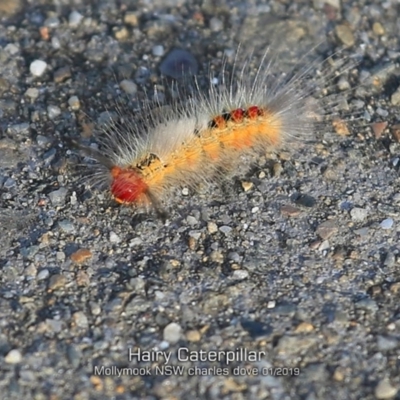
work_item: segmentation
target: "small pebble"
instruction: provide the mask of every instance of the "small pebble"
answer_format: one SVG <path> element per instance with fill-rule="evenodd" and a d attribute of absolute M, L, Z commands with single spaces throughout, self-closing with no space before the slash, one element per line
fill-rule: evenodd
<path fill-rule="evenodd" d="M 114 36 L 117 40 L 121 41 L 128 38 L 129 36 L 129 32 L 127 28 L 125 27 L 121 27 L 123 28 L 117 29 L 114 32 Z"/>
<path fill-rule="evenodd" d="M 291 336 L 285 335 L 278 340 L 277 346 L 277 350 L 279 354 L 288 354 L 295 355 L 300 353 L 305 352 L 311 347 L 315 345 L 318 341 L 317 337 L 308 335 L 306 336 L 299 336 L 301 335 Z"/>
<path fill-rule="evenodd" d="M 37 280 L 44 280 L 48 278 L 50 274 L 50 273 L 48 269 L 44 269 L 40 271 L 37 275 Z"/>
<path fill-rule="evenodd" d="M 344 77 L 343 76 L 339 79 L 338 84 L 338 86 L 339 90 L 343 91 L 345 90 L 349 90 L 351 86 L 350 85 L 349 81 Z"/>
<path fill-rule="evenodd" d="M 350 47 L 354 45 L 355 43 L 355 39 L 353 33 L 350 28 L 347 24 L 340 24 L 342 25 L 337 25 L 335 31 L 338 38 L 344 45 Z"/>
<path fill-rule="evenodd" d="M 82 20 L 83 19 L 83 15 L 78 12 L 74 10 L 69 15 L 69 26 L 74 27 L 78 26 Z"/>
<path fill-rule="evenodd" d="M 80 109 L 80 102 L 78 97 L 76 96 L 72 96 L 68 99 L 68 103 L 71 108 L 71 109 L 75 111 Z"/>
<path fill-rule="evenodd" d="M 199 240 L 201 236 L 201 233 L 202 232 L 193 230 L 189 232 L 189 237 L 190 237 L 196 240 Z"/>
<path fill-rule="evenodd" d="M 351 217 L 353 221 L 364 221 L 368 214 L 368 211 L 362 208 L 358 207 L 354 207 L 350 212 Z"/>
<path fill-rule="evenodd" d="M 252 188 L 254 185 L 252 182 L 248 181 L 245 181 L 241 182 L 242 187 L 245 192 L 247 192 L 252 189 Z"/>
<path fill-rule="evenodd" d="M 211 234 L 216 233 L 218 231 L 218 227 L 216 223 L 214 222 L 208 222 L 207 225 L 208 232 Z"/>
<path fill-rule="evenodd" d="M 382 399 L 382 400 L 386 399 L 390 399 L 397 395 L 398 391 L 398 389 L 391 385 L 390 381 L 387 379 L 381 379 L 375 389 L 375 395 L 377 399 Z"/>
<path fill-rule="evenodd" d="M 136 13 L 134 12 L 128 12 L 125 14 L 124 21 L 125 23 L 130 25 L 133 26 L 134 26 L 138 25 L 138 17 Z"/>
<path fill-rule="evenodd" d="M 7 189 L 10 189 L 16 186 L 16 182 L 15 180 L 11 178 L 7 178 L 5 182 L 3 183 L 3 187 Z"/>
<path fill-rule="evenodd" d="M 61 114 L 61 109 L 58 107 L 53 105 L 49 105 L 47 108 L 47 113 L 50 119 L 53 119 L 57 117 Z"/>
<path fill-rule="evenodd" d="M 307 333 L 311 332 L 315 329 L 313 325 L 311 323 L 305 322 L 301 322 L 295 329 L 294 331 L 297 333 Z"/>
<path fill-rule="evenodd" d="M 374 22 L 372 27 L 374 34 L 378 35 L 376 36 L 381 36 L 385 34 L 385 30 L 381 23 L 379 22 Z"/>
<path fill-rule="evenodd" d="M 226 235 L 229 234 L 232 230 L 232 228 L 226 225 L 224 225 L 220 227 L 219 230 Z"/>
<path fill-rule="evenodd" d="M 39 90 L 36 88 L 29 88 L 25 93 L 26 96 L 31 98 L 33 100 L 37 99 L 37 98 L 39 95 Z"/>
<path fill-rule="evenodd" d="M 137 87 L 136 83 L 131 80 L 125 79 L 120 82 L 120 88 L 126 93 L 130 95 L 133 95 L 137 93 Z"/>
<path fill-rule="evenodd" d="M 315 206 L 316 202 L 315 198 L 307 194 L 298 194 L 298 193 L 294 195 L 293 198 L 296 203 L 297 204 L 310 208 Z"/>
<path fill-rule="evenodd" d="M 152 48 L 152 54 L 157 57 L 162 57 L 164 54 L 164 47 L 161 45 L 157 45 Z"/>
<path fill-rule="evenodd" d="M 267 306 L 268 309 L 272 309 L 276 307 L 276 301 L 274 300 L 270 300 L 272 301 L 268 301 Z"/>
<path fill-rule="evenodd" d="M 60 187 L 60 188 L 54 191 L 49 193 L 48 196 L 52 204 L 55 205 L 56 205 L 66 201 L 65 200 L 68 190 L 64 187 Z"/>
<path fill-rule="evenodd" d="M 198 65 L 197 61 L 192 54 L 185 50 L 179 49 L 174 49 L 169 53 L 163 61 L 160 66 L 160 70 L 163 75 L 176 79 L 180 79 L 187 75 L 196 75 L 198 71 Z"/>
<path fill-rule="evenodd" d="M 222 30 L 223 28 L 223 22 L 221 19 L 214 17 L 213 16 L 210 20 L 210 30 L 213 32 L 218 32 Z"/>
<path fill-rule="evenodd" d="M 181 326 L 178 324 L 173 322 L 169 324 L 164 328 L 163 337 L 164 340 L 171 344 L 175 344 L 176 343 L 180 340 L 181 336 L 182 330 Z"/>
<path fill-rule="evenodd" d="M 60 83 L 71 77 L 71 70 L 69 66 L 65 66 L 58 69 L 54 72 L 54 74 L 53 78 L 56 83 Z"/>
<path fill-rule="evenodd" d="M 282 215 L 286 216 L 295 217 L 301 214 L 301 210 L 293 206 L 289 205 L 283 205 L 280 210 L 282 214 Z"/>
<path fill-rule="evenodd" d="M 30 128 L 29 123 L 22 123 L 18 124 L 11 125 L 7 128 L 7 132 L 11 134 L 19 134 L 28 133 Z"/>
<path fill-rule="evenodd" d="M 54 319 L 49 319 L 48 317 L 45 322 L 47 330 L 50 332 L 58 333 L 62 331 L 63 325 L 62 321 Z"/>
<path fill-rule="evenodd" d="M 47 144 L 51 142 L 51 141 L 52 140 L 47 137 L 42 135 L 38 135 L 36 138 L 36 141 L 39 146 L 43 147 L 47 145 Z"/>
<path fill-rule="evenodd" d="M 30 65 L 30 71 L 33 76 L 40 77 L 45 71 L 47 67 L 47 63 L 41 60 L 34 60 Z"/>
<path fill-rule="evenodd" d="M 400 124 L 396 124 L 391 127 L 391 133 L 393 137 L 393 138 L 397 143 L 400 142 Z M 400 105 L 400 100 L 399 103 Z M 400 95 L 400 92 L 399 93 Z"/>
<path fill-rule="evenodd" d="M 56 16 L 51 16 L 45 20 L 43 25 L 48 28 L 56 28 L 60 25 L 60 21 L 59 18 L 55 17 Z"/>
<path fill-rule="evenodd" d="M 391 229 L 393 225 L 394 222 L 392 218 L 388 218 L 384 220 L 380 223 L 381 228 L 385 230 Z"/>
<path fill-rule="evenodd" d="M 119 243 L 121 240 L 119 236 L 113 231 L 111 231 L 109 235 L 109 241 L 112 243 Z"/>
<path fill-rule="evenodd" d="M 197 224 L 198 222 L 198 220 L 194 217 L 190 215 L 188 216 L 187 216 L 186 220 L 189 225 L 193 226 Z"/>
<path fill-rule="evenodd" d="M 391 95 L 391 104 L 395 106 L 400 105 L 400 85 L 395 92 Z"/>
<path fill-rule="evenodd" d="M 37 268 L 32 264 L 25 268 L 24 273 L 27 276 L 31 277 L 35 277 L 37 274 Z"/>
<path fill-rule="evenodd" d="M 332 125 L 336 133 L 340 136 L 347 136 L 351 133 L 345 121 L 339 118 L 337 118 L 332 121 Z"/>
<path fill-rule="evenodd" d="M 51 45 L 53 49 L 57 50 L 61 48 L 61 43 L 58 37 L 54 36 L 51 39 Z"/>
<path fill-rule="evenodd" d="M 15 349 L 13 349 L 6 355 L 4 359 L 6 363 L 11 364 L 17 364 L 21 362 L 22 360 L 22 356 L 19 350 Z"/>
<path fill-rule="evenodd" d="M 84 262 L 92 257 L 92 254 L 90 250 L 88 249 L 79 249 L 79 250 L 72 254 L 71 255 L 70 257 L 72 261 L 78 264 L 80 264 Z"/>
<path fill-rule="evenodd" d="M 63 220 L 58 223 L 58 224 L 61 230 L 66 233 L 71 233 L 76 229 L 70 220 Z"/>
<path fill-rule="evenodd" d="M 379 335 L 377 338 L 377 346 L 380 352 L 381 351 L 387 351 L 396 349 L 399 345 L 399 341 L 394 337 L 386 336 Z"/>
<path fill-rule="evenodd" d="M 87 329 L 89 324 L 88 325 L 88 320 L 86 316 L 82 311 L 77 311 L 79 312 L 75 312 L 72 316 L 72 319 L 75 325 L 80 328 Z"/>
<path fill-rule="evenodd" d="M 14 56 L 20 51 L 19 47 L 12 43 L 8 43 L 4 48 L 4 49 L 9 55 Z"/>
<path fill-rule="evenodd" d="M 94 302 L 89 302 L 90 306 L 91 314 L 95 316 L 100 315 L 101 311 L 101 308 L 99 304 Z"/>
<path fill-rule="evenodd" d="M 53 291 L 58 289 L 64 287 L 67 282 L 67 280 L 65 276 L 61 274 L 57 274 L 52 276 L 51 275 L 48 285 L 48 289 Z"/>
<path fill-rule="evenodd" d="M 191 342 L 196 342 L 200 341 L 201 337 L 201 333 L 197 330 L 191 330 L 186 333 L 186 339 Z"/>
<path fill-rule="evenodd" d="M 355 234 L 362 237 L 367 235 L 369 233 L 369 229 L 368 227 L 364 227 L 359 229 L 358 229 L 354 231 Z"/>
<path fill-rule="evenodd" d="M 236 280 L 243 280 L 248 278 L 249 276 L 249 274 L 247 270 L 243 270 L 239 269 L 240 270 L 235 270 L 232 275 L 232 278 Z"/>
<path fill-rule="evenodd" d="M 137 238 L 133 238 L 129 243 L 129 246 L 132 247 L 138 246 L 142 244 L 143 242 L 143 240 L 139 237 L 135 237 Z"/>
<path fill-rule="evenodd" d="M 334 222 L 330 220 L 328 220 L 323 222 L 317 227 L 316 232 L 321 238 L 321 239 L 326 240 L 338 232 L 338 228 Z"/>
<path fill-rule="evenodd" d="M 386 128 L 388 124 L 388 122 L 384 121 L 386 122 L 377 122 L 372 124 L 372 129 L 374 133 L 376 139 L 379 139 Z"/>

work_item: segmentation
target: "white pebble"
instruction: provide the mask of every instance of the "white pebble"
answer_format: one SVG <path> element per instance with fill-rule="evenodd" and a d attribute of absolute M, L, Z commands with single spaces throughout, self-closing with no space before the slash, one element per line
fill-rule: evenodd
<path fill-rule="evenodd" d="M 387 229 L 391 229 L 393 225 L 394 222 L 392 218 L 388 218 L 384 220 L 380 223 L 381 228 L 387 230 Z"/>
<path fill-rule="evenodd" d="M 44 280 L 48 278 L 50 274 L 48 269 L 44 269 L 40 271 L 37 276 L 37 280 Z"/>
<path fill-rule="evenodd" d="M 350 213 L 352 220 L 357 221 L 362 221 L 367 217 L 368 213 L 368 211 L 362 208 L 358 207 L 354 207 L 350 212 Z"/>
<path fill-rule="evenodd" d="M 218 227 L 216 223 L 214 222 L 209 222 L 207 225 L 208 232 L 212 234 L 217 232 L 218 231 Z"/>
<path fill-rule="evenodd" d="M 235 270 L 232 275 L 232 278 L 236 280 L 243 280 L 248 278 L 249 274 L 247 270 Z"/>
<path fill-rule="evenodd" d="M 25 95 L 29 97 L 33 100 L 35 100 L 39 95 L 39 90 L 36 88 L 29 88 L 25 93 Z"/>
<path fill-rule="evenodd" d="M 180 325 L 176 323 L 169 323 L 164 329 L 163 336 L 164 340 L 171 344 L 175 344 L 176 343 L 180 340 L 182 332 L 182 329 Z"/>
<path fill-rule="evenodd" d="M 39 77 L 43 74 L 47 67 L 47 63 L 45 61 L 39 60 L 34 60 L 30 65 L 30 71 L 32 75 Z"/>
<path fill-rule="evenodd" d="M 276 301 L 274 300 L 272 300 L 267 303 L 267 308 L 270 309 L 275 308 L 276 304 Z"/>
<path fill-rule="evenodd" d="M 120 238 L 119 237 L 115 232 L 111 231 L 109 237 L 110 242 L 113 243 L 118 243 L 120 242 Z"/>
<path fill-rule="evenodd" d="M 47 112 L 48 116 L 50 119 L 54 119 L 55 118 L 61 114 L 61 109 L 58 107 L 53 105 L 49 105 L 47 108 Z"/>
<path fill-rule="evenodd" d="M 9 364 L 16 364 L 21 362 L 22 360 L 22 356 L 19 350 L 15 349 L 12 349 L 5 357 L 5 362 Z"/>
<path fill-rule="evenodd" d="M 210 27 L 211 31 L 216 32 L 221 31 L 223 28 L 223 21 L 215 17 L 214 17 L 210 19 Z"/>
<path fill-rule="evenodd" d="M 392 386 L 388 379 L 382 379 L 378 384 L 375 389 L 375 397 L 378 399 L 390 399 L 394 397 L 398 393 L 398 389 L 396 387 Z"/>
<path fill-rule="evenodd" d="M 223 233 L 227 235 L 228 234 L 232 231 L 232 228 L 226 225 L 224 225 L 220 227 L 219 230 Z"/>
<path fill-rule="evenodd" d="M 79 110 L 80 106 L 80 102 L 78 97 L 76 96 L 72 96 L 68 99 L 68 103 L 72 110 Z"/>
<path fill-rule="evenodd" d="M 61 44 L 59 38 L 55 36 L 54 35 L 51 39 L 51 44 L 53 48 L 57 50 L 61 48 Z"/>
<path fill-rule="evenodd" d="M 69 26 L 74 27 L 78 26 L 82 20 L 83 19 L 83 15 L 76 11 L 72 11 L 69 15 Z"/>
<path fill-rule="evenodd" d="M 164 47 L 161 45 L 157 45 L 152 48 L 152 54 L 155 56 L 160 57 L 164 55 Z"/>

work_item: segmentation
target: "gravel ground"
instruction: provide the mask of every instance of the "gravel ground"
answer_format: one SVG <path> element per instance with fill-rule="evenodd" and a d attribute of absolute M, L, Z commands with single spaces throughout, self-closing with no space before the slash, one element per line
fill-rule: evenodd
<path fill-rule="evenodd" d="M 2 399 L 176 399 L 180 398 L 273 399 L 400 399 L 400 287 L 398 234 L 400 230 L 398 169 L 400 157 L 400 101 L 399 2 L 347 1 L 341 6 L 335 1 L 222 1 L 216 6 L 210 1 L 179 0 L 145 1 L 16 1 L 0 0 L 0 219 L 1 228 L 0 270 L 0 386 Z M 349 123 L 350 135 L 319 131 L 316 140 L 270 161 L 260 160 L 249 173 L 237 174 L 224 185 L 201 189 L 198 194 L 179 190 L 168 205 L 170 216 L 165 224 L 153 215 L 114 205 L 106 194 L 83 186 L 85 167 L 74 167 L 80 158 L 65 146 L 63 137 L 90 139 L 92 123 L 103 119 L 123 90 L 137 103 L 148 97 L 167 97 L 169 83 L 160 77 L 160 68 L 171 75 L 167 54 L 177 47 L 191 53 L 190 67 L 198 70 L 200 86 L 206 70 L 221 67 L 222 54 L 234 52 L 240 42 L 244 52 L 254 49 L 257 58 L 276 32 L 286 32 L 279 41 L 295 51 L 282 52 L 288 65 L 295 64 L 305 47 L 322 39 L 321 32 L 333 31 L 325 48 L 331 52 L 347 44 L 346 57 L 356 56 L 355 76 L 364 83 L 351 92 L 343 109 L 363 119 Z M 212 351 L 232 351 L 239 349 L 248 353 L 225 354 L 221 360 L 214 360 Z M 183 370 L 159 369 L 155 367 L 182 366 Z M 154 95 L 154 82 L 162 89 Z"/>

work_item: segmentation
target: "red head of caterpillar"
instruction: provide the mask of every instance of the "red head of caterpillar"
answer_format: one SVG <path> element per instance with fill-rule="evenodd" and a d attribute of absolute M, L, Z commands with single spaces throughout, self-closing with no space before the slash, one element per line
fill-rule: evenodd
<path fill-rule="evenodd" d="M 125 204 L 138 202 L 144 199 L 148 191 L 148 187 L 142 178 L 138 173 L 131 169 L 122 169 L 117 166 L 112 166 L 110 173 L 112 177 L 111 188 L 111 193 L 114 198 L 118 203 Z"/>

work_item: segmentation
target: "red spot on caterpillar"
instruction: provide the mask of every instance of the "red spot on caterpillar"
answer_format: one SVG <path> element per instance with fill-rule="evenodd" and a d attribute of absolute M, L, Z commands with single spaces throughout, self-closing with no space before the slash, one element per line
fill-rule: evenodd
<path fill-rule="evenodd" d="M 258 107 L 256 106 L 252 106 L 248 108 L 246 113 L 247 115 L 250 119 L 254 119 L 263 114 L 261 109 Z"/>
<path fill-rule="evenodd" d="M 111 192 L 113 196 L 117 202 L 126 204 L 136 202 L 145 195 L 148 190 L 148 186 L 143 180 L 138 173 L 131 169 L 123 169 L 115 165 L 111 170 L 111 174 L 113 178 L 111 186 Z"/>
<path fill-rule="evenodd" d="M 231 115 L 232 120 L 237 123 L 242 122 L 245 114 L 243 109 L 237 109 L 232 111 L 231 111 L 230 115 Z"/>

